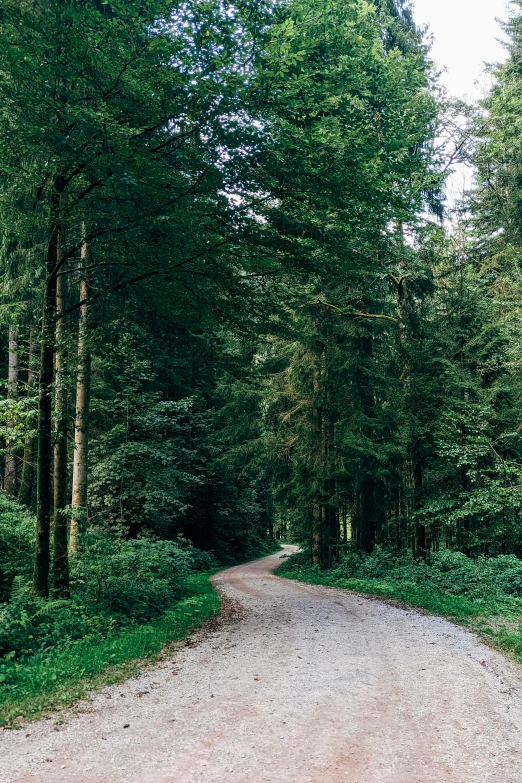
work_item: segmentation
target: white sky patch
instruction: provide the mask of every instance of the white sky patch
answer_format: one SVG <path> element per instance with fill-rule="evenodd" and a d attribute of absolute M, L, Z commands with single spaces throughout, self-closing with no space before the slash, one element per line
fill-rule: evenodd
<path fill-rule="evenodd" d="M 477 101 L 485 95 L 491 83 L 491 79 L 485 72 L 485 64 L 503 62 L 506 57 L 506 51 L 502 44 L 503 32 L 496 19 L 508 20 L 510 3 L 505 0 L 413 0 L 415 21 L 419 25 L 428 25 L 433 38 L 432 57 L 439 69 L 443 71 L 440 80 L 450 95 L 471 102 Z M 472 183 L 472 171 L 463 166 L 459 166 L 447 182 L 448 207 L 452 205 Z"/>
<path fill-rule="evenodd" d="M 414 14 L 417 25 L 427 24 L 434 37 L 432 55 L 438 66 L 448 70 L 442 76 L 442 81 L 451 95 L 470 100 L 481 98 L 490 81 L 483 74 L 485 62 L 494 63 L 505 60 L 506 52 L 499 39 L 503 39 L 503 33 L 495 18 L 506 20 L 508 16 L 509 3 L 504 0 L 414 0 Z"/>

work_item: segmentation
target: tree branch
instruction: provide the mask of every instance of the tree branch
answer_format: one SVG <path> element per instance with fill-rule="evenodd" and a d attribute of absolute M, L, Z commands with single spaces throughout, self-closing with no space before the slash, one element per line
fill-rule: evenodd
<path fill-rule="evenodd" d="M 334 311 L 339 315 L 345 317 L 353 317 L 370 319 L 375 320 L 383 320 L 397 324 L 400 322 L 396 318 L 380 314 L 365 313 L 357 310 L 345 311 L 333 304 L 326 301 L 323 296 L 319 296 L 314 300 L 301 307 L 322 306 Z"/>
<path fill-rule="evenodd" d="M 102 297 L 118 291 L 147 279 L 163 274 L 166 274 L 172 271 L 171 268 L 153 270 L 122 282 L 105 291 L 101 291 L 86 298 L 78 302 L 57 316 L 56 321 L 59 321 L 67 315 L 81 308 L 82 306 Z M 211 250 L 215 250 L 226 243 L 226 241 L 215 244 L 213 248 L 208 248 L 183 262 L 183 265 L 189 263 L 206 254 Z"/>

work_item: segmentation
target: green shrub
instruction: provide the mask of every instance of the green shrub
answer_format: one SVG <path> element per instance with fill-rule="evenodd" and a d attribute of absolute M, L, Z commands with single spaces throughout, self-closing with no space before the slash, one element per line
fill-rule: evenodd
<path fill-rule="evenodd" d="M 0 603 L 8 599 L 13 580 L 17 576 L 29 577 L 32 571 L 32 561 L 34 549 L 35 526 L 34 517 L 16 502 L 7 499 L 4 495 L 0 494 Z"/>
<path fill-rule="evenodd" d="M 189 554 L 190 568 L 193 572 L 201 572 L 213 570 L 217 568 L 219 564 L 217 559 L 214 554 L 214 553 L 201 550 L 195 547 L 190 540 L 186 539 L 182 534 L 179 534 L 176 540 L 176 544 L 183 549 Z"/>
<path fill-rule="evenodd" d="M 313 579 L 318 576 L 332 584 L 344 580 L 358 580 L 371 589 L 372 582 L 378 584 L 400 585 L 425 588 L 442 594 L 468 599 L 490 611 L 522 611 L 522 560 L 513 555 L 473 559 L 460 552 L 445 549 L 433 554 L 428 562 L 414 559 L 410 552 L 402 557 L 378 548 L 369 557 L 351 549 L 337 567 L 327 572 L 319 572 L 318 568 L 311 565 L 309 553 L 303 552 L 293 557 L 280 568 L 281 572 L 290 576 L 294 574 L 299 578 L 308 575 Z"/>
<path fill-rule="evenodd" d="M 522 597 L 522 561 L 514 555 L 501 556 L 486 561 L 490 572 L 490 577 L 495 583 L 500 591 L 510 596 Z"/>
<path fill-rule="evenodd" d="M 99 636 L 106 633 L 109 625 L 104 618 L 88 615 L 83 607 L 71 601 L 48 601 L 31 595 L 28 589 L 0 607 L 0 658 L 7 655 L 9 659 L 25 658 L 36 653 L 44 654 L 67 642 L 95 635 Z"/>
<path fill-rule="evenodd" d="M 3 552 L 13 552 L 13 561 L 4 593 L 4 603 L 0 603 L 0 662 L 24 659 L 35 655 L 46 656 L 53 650 L 85 639 L 102 640 L 124 629 L 154 620 L 173 608 L 179 600 L 188 594 L 187 581 L 192 573 L 215 568 L 214 556 L 196 549 L 183 537 L 174 542 L 149 538 L 127 540 L 91 529 L 86 535 L 81 550 L 70 562 L 71 600 L 45 600 L 32 595 L 30 589 L 30 556 L 27 565 L 16 547 L 27 547 L 29 521 L 34 529 L 34 520 L 23 515 L 16 519 L 17 527 L 12 531 L 13 518 L 11 512 L 0 516 L 6 528 L 11 530 L 11 535 L 5 538 Z M 6 677 L 0 672 L 0 683 Z"/>
<path fill-rule="evenodd" d="M 354 578 L 359 572 L 363 561 L 363 557 L 359 552 L 352 550 L 346 555 L 339 566 L 335 569 L 335 573 L 342 578 Z"/>
<path fill-rule="evenodd" d="M 79 557 L 71 562 L 71 581 L 74 600 L 105 614 L 119 618 L 122 624 L 129 619 L 139 622 L 144 622 L 163 613 L 177 599 L 182 595 L 186 578 L 193 569 L 193 561 L 191 550 L 174 542 L 143 539 L 126 541 L 91 532 L 86 539 L 85 545 Z"/>

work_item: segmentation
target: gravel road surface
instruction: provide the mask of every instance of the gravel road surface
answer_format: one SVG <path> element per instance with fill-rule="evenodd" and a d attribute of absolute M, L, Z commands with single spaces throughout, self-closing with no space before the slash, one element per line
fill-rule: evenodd
<path fill-rule="evenodd" d="M 228 619 L 212 632 L 203 632 L 197 644 L 186 645 L 175 657 L 118 686 L 101 691 L 77 713 L 68 712 L 62 725 L 52 718 L 0 735 L 0 782 L 9 783 L 262 783 L 522 783 L 522 703 L 519 670 L 470 634 L 445 621 L 338 590 L 300 584 L 276 578 L 271 573 L 280 561 L 281 553 L 227 570 L 214 579 L 228 598 Z"/>

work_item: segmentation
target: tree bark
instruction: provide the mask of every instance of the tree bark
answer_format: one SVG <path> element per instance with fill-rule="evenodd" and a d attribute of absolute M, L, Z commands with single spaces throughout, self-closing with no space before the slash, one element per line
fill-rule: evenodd
<path fill-rule="evenodd" d="M 65 184 L 58 176 L 54 182 L 54 190 L 51 203 L 51 214 L 49 238 L 46 257 L 46 279 L 45 283 L 41 338 L 37 439 L 38 448 L 37 465 L 37 500 L 35 556 L 33 580 L 33 592 L 47 598 L 49 590 L 50 537 L 52 497 L 51 478 L 53 457 L 52 440 L 52 396 L 56 319 L 56 295 L 57 273 L 60 227 L 60 205 L 61 197 Z"/>
<path fill-rule="evenodd" d="M 78 348 L 78 359 L 75 428 L 75 441 L 73 471 L 72 503 L 69 548 L 70 553 L 77 552 L 83 531 L 84 532 L 87 516 L 88 464 L 89 420 L 91 373 L 91 356 L 88 343 L 87 326 L 89 311 L 89 305 L 85 302 L 80 309 Z M 84 269 L 83 279 L 80 284 L 80 301 L 88 300 L 90 289 L 87 269 L 90 256 L 90 248 L 86 242 L 82 247 L 82 265 Z"/>
<path fill-rule="evenodd" d="M 336 496 L 335 461 L 335 428 L 333 414 L 331 407 L 331 397 L 329 392 L 326 392 L 326 406 L 323 410 L 323 432 L 322 501 L 323 521 L 321 533 L 321 567 L 325 570 L 330 568 L 339 558 L 340 529 Z"/>
<path fill-rule="evenodd" d="M 340 536 L 339 511 L 338 495 L 336 475 L 337 461 L 335 438 L 335 414 L 333 401 L 332 384 L 330 377 L 330 369 L 331 359 L 328 350 L 326 360 L 326 374 L 327 378 L 325 439 L 326 443 L 325 478 L 326 510 L 327 514 L 326 523 L 327 538 L 326 565 L 330 569 L 334 564 L 339 562 Z"/>
<path fill-rule="evenodd" d="M 360 549 L 367 554 L 371 554 L 375 548 L 376 526 L 375 487 L 373 475 L 366 473 L 362 476 L 360 492 Z"/>
<path fill-rule="evenodd" d="M 374 475 L 375 463 L 372 457 L 368 457 L 363 461 L 359 485 L 359 546 L 362 551 L 370 555 L 374 551 L 377 527 L 376 489 Z M 368 422 L 374 417 L 374 401 L 368 381 L 363 372 L 359 372 L 359 381 L 361 404 L 361 408 Z M 364 336 L 361 340 L 362 354 L 368 367 L 373 360 L 373 344 L 370 336 Z M 371 436 L 373 433 L 369 430 L 367 434 Z"/>
<path fill-rule="evenodd" d="M 314 374 L 312 416 L 311 423 L 313 458 L 313 466 L 315 475 L 314 480 L 317 486 L 315 488 L 315 496 L 312 502 L 310 518 L 311 524 L 311 552 L 313 565 L 320 565 L 321 561 L 322 545 L 322 500 L 320 490 L 317 479 L 320 474 L 322 462 L 322 410 L 320 406 L 321 376 L 319 369 L 316 369 Z"/>
<path fill-rule="evenodd" d="M 56 297 L 56 310 L 58 318 L 56 325 L 55 382 L 55 420 L 54 471 L 53 489 L 54 499 L 53 534 L 53 588 L 56 596 L 65 598 L 69 597 L 68 537 L 66 508 L 67 504 L 67 418 L 68 400 L 66 374 L 66 365 L 65 324 L 62 317 L 65 307 L 66 285 L 66 277 L 61 275 L 57 278 Z M 59 258 L 61 254 L 59 249 Z"/>
<path fill-rule="evenodd" d="M 314 331 L 318 334 L 322 353 L 317 357 L 318 365 L 314 373 L 311 431 L 314 454 L 314 462 L 315 482 L 317 486 L 317 496 L 312 515 L 312 556 L 314 564 L 318 561 L 323 570 L 330 568 L 339 556 L 340 531 L 337 502 L 337 493 L 335 473 L 336 464 L 335 441 L 335 422 L 331 378 L 331 366 L 332 362 L 331 349 L 332 337 L 331 324 L 326 314 L 322 312 L 315 318 Z M 315 514 L 315 506 L 319 508 Z"/>
<path fill-rule="evenodd" d="M 345 548 L 348 543 L 348 527 L 347 523 L 348 519 L 348 509 L 346 496 L 343 496 L 342 505 L 342 531 L 343 541 Z"/>
<path fill-rule="evenodd" d="M 415 556 L 419 557 L 426 560 L 428 556 L 428 539 L 426 526 L 417 520 L 415 527 L 415 533 L 414 552 Z M 413 471 L 414 475 L 414 506 L 415 512 L 419 511 L 422 505 L 423 477 L 422 466 L 420 460 L 420 455 L 416 453 Z"/>
<path fill-rule="evenodd" d="M 9 349 L 7 398 L 11 401 L 15 402 L 18 396 L 19 362 L 18 350 L 19 348 L 18 339 L 18 329 L 14 326 L 9 326 Z M 16 491 L 16 478 L 17 466 L 15 438 L 8 435 L 6 441 L 5 473 L 4 478 L 4 489 L 7 495 L 14 496 Z M 13 429 L 15 426 L 15 416 L 12 411 L 9 416 L 8 429 Z"/>
<path fill-rule="evenodd" d="M 30 507 L 32 498 L 34 471 L 34 438 L 31 436 L 25 437 L 24 446 L 22 472 L 19 496 L 19 502 L 25 506 Z M 27 397 L 31 398 L 34 392 L 37 380 L 37 374 L 34 367 L 37 349 L 34 339 L 34 333 L 31 329 L 29 349 L 27 390 Z"/>

